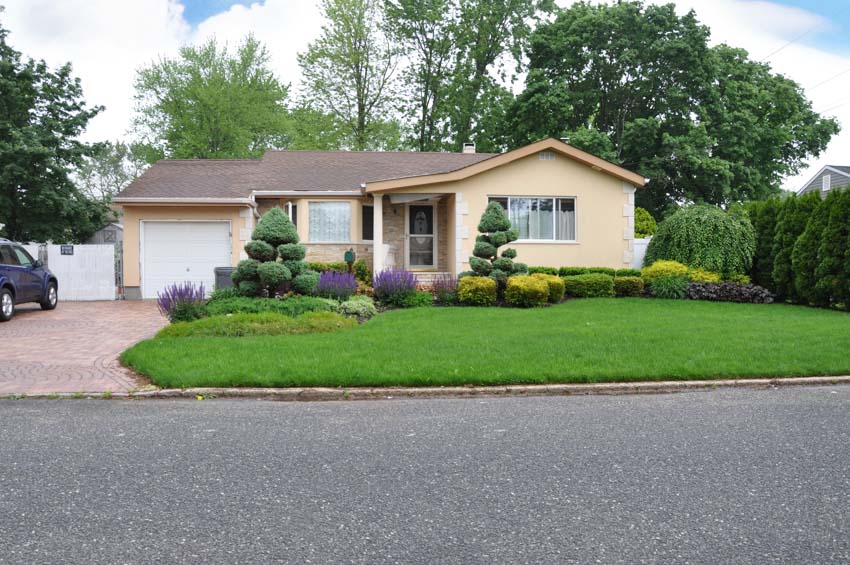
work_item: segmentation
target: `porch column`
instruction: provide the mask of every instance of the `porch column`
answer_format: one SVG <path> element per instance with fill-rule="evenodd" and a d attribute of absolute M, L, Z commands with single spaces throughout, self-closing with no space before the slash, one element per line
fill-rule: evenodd
<path fill-rule="evenodd" d="M 380 273 L 384 268 L 384 264 L 385 258 L 383 250 L 383 194 L 373 194 L 373 273 Z"/>

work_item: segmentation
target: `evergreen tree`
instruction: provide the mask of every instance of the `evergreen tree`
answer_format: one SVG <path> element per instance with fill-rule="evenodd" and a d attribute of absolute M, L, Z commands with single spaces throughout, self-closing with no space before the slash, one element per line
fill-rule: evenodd
<path fill-rule="evenodd" d="M 828 224 L 830 212 L 838 195 L 838 191 L 833 191 L 815 208 L 810 217 L 803 232 L 794 245 L 792 253 L 792 268 L 795 288 L 800 299 L 809 304 L 822 307 L 829 306 L 829 295 L 823 292 L 823 287 L 818 287 L 816 271 L 820 262 L 820 248 L 824 232 Z"/>
<path fill-rule="evenodd" d="M 816 193 L 809 193 L 801 197 L 793 195 L 783 201 L 777 215 L 777 222 L 773 252 L 774 259 L 772 276 L 774 291 L 780 301 L 789 300 L 795 302 L 802 302 L 801 298 L 797 292 L 794 282 L 794 274 L 792 266 L 792 254 L 795 243 L 805 229 L 806 225 L 811 214 L 821 201 L 820 196 Z"/>
<path fill-rule="evenodd" d="M 781 207 L 780 199 L 773 198 L 765 201 L 755 201 L 747 204 L 746 209 L 756 234 L 756 247 L 750 276 L 753 283 L 774 291 L 773 273 L 774 263 L 774 242 L 777 224 L 777 215 Z"/>
<path fill-rule="evenodd" d="M 830 206 L 828 220 L 822 236 L 818 252 L 819 262 L 815 271 L 817 296 L 823 297 L 823 301 L 833 304 L 843 304 L 845 308 L 850 309 L 850 273 L 847 269 L 848 239 L 850 235 L 850 191 L 834 191 L 835 195 Z"/>
<path fill-rule="evenodd" d="M 488 276 L 496 281 L 500 290 L 504 289 L 508 277 L 514 274 L 525 273 L 529 270 L 526 264 L 513 262 L 517 255 L 514 249 L 508 248 L 499 253 L 498 248 L 518 239 L 518 231 L 511 227 L 510 221 L 502 206 L 497 202 L 491 202 L 484 211 L 478 226 L 479 233 L 469 263 L 473 274 L 480 276 Z"/>

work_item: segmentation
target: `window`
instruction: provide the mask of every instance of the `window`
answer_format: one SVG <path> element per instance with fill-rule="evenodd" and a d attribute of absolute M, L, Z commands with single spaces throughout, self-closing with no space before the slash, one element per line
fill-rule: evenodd
<path fill-rule="evenodd" d="M 11 246 L 7 245 L 0 245 L 0 264 L 9 265 L 18 265 L 18 261 L 16 257 L 12 252 Z"/>
<path fill-rule="evenodd" d="M 490 197 L 489 202 L 499 202 L 506 211 L 511 221 L 512 226 L 518 230 L 520 240 L 553 241 L 576 241 L 575 212 L 575 198 L 527 197 Z"/>
<path fill-rule="evenodd" d="M 32 257 L 22 248 L 14 245 L 13 250 L 18 260 L 18 264 L 22 266 L 29 266 L 33 265 L 34 261 Z"/>
<path fill-rule="evenodd" d="M 296 227 L 297 229 L 297 204 L 288 203 L 286 208 L 289 218 Z"/>
<path fill-rule="evenodd" d="M 553 152 L 549 151 L 541 151 L 539 154 L 539 160 L 549 161 L 554 160 L 555 160 L 555 155 Z"/>
<path fill-rule="evenodd" d="M 350 204 L 346 202 L 309 202 L 309 242 L 349 242 L 350 236 Z"/>
<path fill-rule="evenodd" d="M 372 241 L 374 237 L 373 231 L 374 225 L 374 207 L 370 205 L 362 205 L 362 241 Z"/>
<path fill-rule="evenodd" d="M 112 229 L 108 229 L 103 231 L 103 239 L 104 243 L 114 243 L 116 240 L 116 231 Z"/>

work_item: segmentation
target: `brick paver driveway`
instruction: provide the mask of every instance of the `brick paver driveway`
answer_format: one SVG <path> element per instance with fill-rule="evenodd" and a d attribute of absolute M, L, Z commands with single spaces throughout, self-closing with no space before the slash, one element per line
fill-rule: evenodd
<path fill-rule="evenodd" d="M 63 392 L 118 392 L 143 386 L 148 383 L 119 365 L 118 356 L 124 349 L 141 340 L 150 337 L 166 323 L 153 301 L 112 301 L 108 302 L 60 302 L 56 310 L 47 312 L 34 304 L 21 305 L 13 319 L 0 326 L 0 394 L 22 393 L 27 394 Z"/>

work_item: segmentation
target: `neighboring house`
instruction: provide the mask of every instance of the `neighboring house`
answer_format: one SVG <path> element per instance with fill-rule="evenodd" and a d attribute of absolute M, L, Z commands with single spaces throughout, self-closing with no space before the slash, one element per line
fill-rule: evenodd
<path fill-rule="evenodd" d="M 633 257 L 634 191 L 645 183 L 643 177 L 555 139 L 548 139 L 502 154 L 482 154 L 467 146 L 462 153 L 289 151 L 269 151 L 259 160 L 178 160 L 157 162 L 114 199 L 123 206 L 125 291 L 128 298 L 153 298 L 167 284 L 186 280 L 213 285 L 213 268 L 238 264 L 260 214 L 280 205 L 294 221 L 311 261 L 341 261 L 346 250 L 353 247 L 358 258 L 365 258 L 376 271 L 392 267 L 406 267 L 424 281 L 442 272 L 454 275 L 467 270 L 480 217 L 489 201 L 501 202 L 521 236 L 511 246 L 519 252 L 517 260 L 530 265 L 630 267 Z"/>
<path fill-rule="evenodd" d="M 845 166 L 827 165 L 821 169 L 818 173 L 797 192 L 798 195 L 814 192 L 819 192 L 823 198 L 830 190 L 837 189 L 843 189 L 850 185 L 850 166 Z"/>
<path fill-rule="evenodd" d="M 120 223 L 111 222 L 97 231 L 85 241 L 82 243 L 89 244 L 120 244 L 123 240 L 123 227 Z"/>

